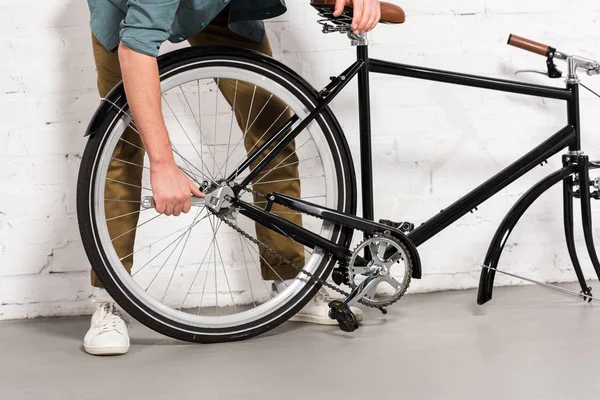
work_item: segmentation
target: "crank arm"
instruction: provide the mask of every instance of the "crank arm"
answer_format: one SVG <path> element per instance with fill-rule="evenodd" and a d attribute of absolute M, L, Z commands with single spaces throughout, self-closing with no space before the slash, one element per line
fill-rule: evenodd
<path fill-rule="evenodd" d="M 375 269 L 357 286 L 354 288 L 347 298 L 343 301 L 348 307 L 352 306 L 358 302 L 367 293 L 375 286 L 379 283 L 378 279 L 380 276 L 380 269 Z"/>
<path fill-rule="evenodd" d="M 576 297 L 581 298 L 585 301 L 589 302 L 594 301 L 600 301 L 600 299 L 596 298 L 592 296 L 588 293 L 580 293 L 554 285 L 542 282 L 514 274 L 484 265 L 481 265 L 482 268 L 486 268 L 502 274 L 526 281 L 552 290 L 557 291 Z"/>

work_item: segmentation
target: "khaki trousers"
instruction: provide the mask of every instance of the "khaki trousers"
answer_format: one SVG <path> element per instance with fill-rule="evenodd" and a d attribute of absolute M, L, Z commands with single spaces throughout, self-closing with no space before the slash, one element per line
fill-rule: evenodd
<path fill-rule="evenodd" d="M 133 251 L 140 208 L 141 189 L 134 187 L 140 186 L 143 169 L 135 164 L 144 165 L 143 145 L 138 134 L 129 127 L 115 148 L 108 171 L 105 189 L 105 206 L 108 229 L 116 252 L 126 269 L 130 272 L 134 261 Z M 235 115 L 239 126 L 244 128 L 249 116 L 251 122 L 261 113 L 245 136 L 244 143 L 246 150 L 250 151 L 260 137 L 270 128 L 269 132 L 273 135 L 290 116 L 289 109 L 278 121 L 279 125 L 271 126 L 286 108 L 285 104 L 273 96 L 269 101 L 270 93 L 247 83 L 238 82 L 236 95 L 236 81 L 219 79 L 219 89 L 226 100 L 233 106 L 235 97 Z M 278 169 L 271 170 L 255 189 L 262 193 L 279 192 L 299 198 L 301 194 L 298 172 L 298 158 L 295 152 L 295 143 L 291 143 L 264 171 L 268 171 L 285 159 Z M 241 47 L 258 51 L 271 56 L 272 52 L 267 37 L 260 43 L 249 40 L 230 31 L 227 27 L 226 16 L 221 14 L 199 34 L 187 40 L 192 46 L 225 45 Z M 98 76 L 97 83 L 100 96 L 105 97 L 110 90 L 122 80 L 117 52 L 108 51 L 92 34 L 93 52 Z M 303 246 L 256 223 L 257 238 L 296 265 L 304 265 L 304 253 Z M 297 275 L 297 270 L 260 248 L 262 278 L 268 280 L 291 279 Z M 281 216 L 299 225 L 302 223 L 301 215 L 282 213 Z M 101 283 L 92 270 L 91 282 L 94 287 L 102 287 Z M 290 210 L 274 204 L 273 212 Z M 255 202 L 264 202 L 264 198 L 255 196 Z M 259 144 L 269 139 L 270 135 L 266 134 Z M 264 174 L 260 174 L 255 180 L 260 180 Z M 111 200 L 131 200 L 127 201 L 109 201 Z M 130 183 L 133 187 L 120 182 Z M 260 206 L 265 203 L 256 203 Z"/>

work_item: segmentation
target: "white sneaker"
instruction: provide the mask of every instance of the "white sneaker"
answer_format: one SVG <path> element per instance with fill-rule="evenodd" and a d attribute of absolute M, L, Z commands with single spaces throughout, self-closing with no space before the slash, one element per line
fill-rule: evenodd
<path fill-rule="evenodd" d="M 97 304 L 96 310 L 91 319 L 91 326 L 84 338 L 84 347 L 87 353 L 94 355 L 120 355 L 128 352 L 130 344 L 126 320 L 122 313 L 118 310 L 113 302 L 104 302 Z"/>
<path fill-rule="evenodd" d="M 323 286 L 312 299 L 297 313 L 288 320 L 294 322 L 306 322 L 327 325 L 336 325 L 338 324 L 336 320 L 329 318 L 329 302 L 333 300 L 330 296 L 326 289 Z M 362 310 L 356 307 L 350 307 L 356 318 L 357 322 L 363 321 L 364 316 Z M 274 289 L 276 289 L 278 285 L 273 285 Z"/>

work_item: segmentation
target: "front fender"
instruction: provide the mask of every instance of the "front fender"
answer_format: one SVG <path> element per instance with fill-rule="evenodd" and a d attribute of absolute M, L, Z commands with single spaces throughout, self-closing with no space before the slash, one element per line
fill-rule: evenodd
<path fill-rule="evenodd" d="M 508 212 L 502 222 L 499 226 L 489 246 L 483 265 L 489 268 L 482 267 L 481 271 L 477 301 L 480 306 L 492 299 L 493 286 L 495 274 L 495 270 L 498 265 L 500 257 L 511 232 L 521 217 L 525 212 L 534 202 L 538 197 L 554 185 L 562 181 L 571 175 L 576 172 L 577 165 L 572 165 L 563 168 L 549 175 L 540 181 L 525 193 L 521 197 Z"/>
<path fill-rule="evenodd" d="M 93 136 L 99 131 L 105 122 L 113 121 L 116 117 L 120 116 L 126 106 L 126 99 L 122 82 L 120 82 L 109 92 L 105 98 L 102 98 L 100 104 L 95 111 L 85 131 L 84 137 Z"/>

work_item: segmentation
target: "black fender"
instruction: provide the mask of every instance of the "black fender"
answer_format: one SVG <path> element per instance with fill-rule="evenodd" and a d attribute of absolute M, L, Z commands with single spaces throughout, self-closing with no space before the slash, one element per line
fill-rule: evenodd
<path fill-rule="evenodd" d="M 498 228 L 489 246 L 483 265 L 490 268 L 483 267 L 481 272 L 478 292 L 477 303 L 481 305 L 492 299 L 493 285 L 496 269 L 502 252 L 510 234 L 521 217 L 524 213 L 539 196 L 551 187 L 567 178 L 577 171 L 577 165 L 572 165 L 563 168 L 549 175 L 540 181 L 526 192 L 513 206 L 507 214 Z"/>
<path fill-rule="evenodd" d="M 100 104 L 95 111 L 89 122 L 83 137 L 93 136 L 99 131 L 106 130 L 101 128 L 107 122 L 110 124 L 116 121 L 117 118 L 121 116 L 127 106 L 127 103 L 122 82 L 119 82 L 107 95 L 105 98 L 101 99 Z"/>

